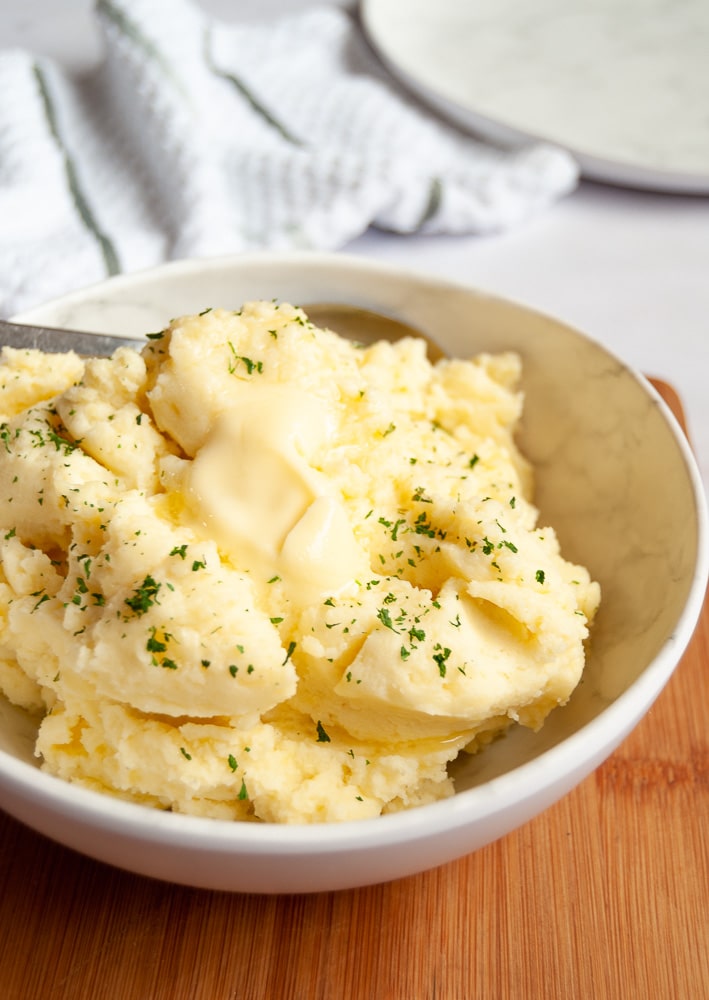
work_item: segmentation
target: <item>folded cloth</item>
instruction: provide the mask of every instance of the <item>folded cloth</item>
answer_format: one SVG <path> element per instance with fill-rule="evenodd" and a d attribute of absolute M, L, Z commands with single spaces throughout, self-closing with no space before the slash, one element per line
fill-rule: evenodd
<path fill-rule="evenodd" d="M 400 233 L 493 233 L 516 225 L 575 188 L 577 167 L 565 152 L 538 144 L 505 153 L 456 130 L 410 100 L 372 54 L 353 16 L 338 7 L 317 7 L 266 21 L 244 24 L 219 22 L 189 0 L 96 0 L 95 12 L 101 35 L 102 59 L 92 70 L 77 77 L 51 61 L 15 49 L 0 55 L 0 241 L 0 315 L 8 314 L 118 272 L 139 270 L 169 259 L 265 249 L 337 249 L 373 225 Z"/>

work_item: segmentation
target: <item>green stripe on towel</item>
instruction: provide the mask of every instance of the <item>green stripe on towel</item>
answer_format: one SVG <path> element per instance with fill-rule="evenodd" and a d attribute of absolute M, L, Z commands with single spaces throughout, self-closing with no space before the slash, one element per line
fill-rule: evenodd
<path fill-rule="evenodd" d="M 121 33 L 142 50 L 145 55 L 160 68 L 163 73 L 173 84 L 180 93 L 189 101 L 189 95 L 182 80 L 176 72 L 173 65 L 148 36 L 144 34 L 138 25 L 127 17 L 124 12 L 118 9 L 108 0 L 97 0 L 96 9 L 107 17 Z"/>
<path fill-rule="evenodd" d="M 46 78 L 39 65 L 34 63 L 33 70 L 44 109 L 46 120 L 51 134 L 63 158 L 67 185 L 76 210 L 84 225 L 98 243 L 103 257 L 107 275 L 114 275 L 121 271 L 119 259 L 112 242 L 101 229 L 82 190 L 75 165 L 64 143 L 58 127 L 54 105 L 48 87 Z"/>
<path fill-rule="evenodd" d="M 431 181 L 427 203 L 422 215 L 414 229 L 414 232 L 418 232 L 424 227 L 427 222 L 435 216 L 439 209 L 441 204 L 443 193 L 443 185 L 440 177 L 434 177 Z"/>
<path fill-rule="evenodd" d="M 254 111 L 259 115 L 289 143 L 299 147 L 304 144 L 288 130 L 255 96 L 242 80 L 232 73 L 222 69 L 216 64 L 212 56 L 211 47 L 211 34 L 208 28 L 204 34 L 204 43 L 203 47 L 205 64 L 214 75 L 230 83 L 240 94 Z"/>

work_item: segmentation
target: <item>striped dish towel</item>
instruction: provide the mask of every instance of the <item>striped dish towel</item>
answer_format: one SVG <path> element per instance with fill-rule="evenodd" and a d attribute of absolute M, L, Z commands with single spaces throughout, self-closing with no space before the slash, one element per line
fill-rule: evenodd
<path fill-rule="evenodd" d="M 241 24 L 218 22 L 191 0 L 97 0 L 95 12 L 102 38 L 102 58 L 93 70 L 77 78 L 54 63 L 22 51 L 0 52 L 0 94 L 9 95 L 0 105 L 0 314 L 6 315 L 120 271 L 134 271 L 171 259 L 263 249 L 337 249 L 372 226 L 403 233 L 493 233 L 516 225 L 575 188 L 577 167 L 563 151 L 538 145 L 505 154 L 456 131 L 408 98 L 372 55 L 353 17 L 338 7 L 317 7 L 266 22 Z"/>

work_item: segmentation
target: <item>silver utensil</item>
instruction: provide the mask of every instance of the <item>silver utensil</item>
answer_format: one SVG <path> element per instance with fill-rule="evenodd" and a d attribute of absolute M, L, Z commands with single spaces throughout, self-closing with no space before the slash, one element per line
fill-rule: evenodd
<path fill-rule="evenodd" d="M 0 320 L 0 346 L 8 346 L 19 349 L 36 349 L 50 353 L 64 353 L 72 351 L 85 356 L 110 356 L 118 347 L 127 346 L 138 348 L 143 345 L 143 341 L 125 337 L 103 334 L 97 334 Z"/>
<path fill-rule="evenodd" d="M 416 337 L 426 342 L 429 361 L 434 362 L 446 356 L 444 350 L 420 330 L 402 321 L 381 313 L 351 305 L 339 303 L 310 303 L 302 307 L 310 319 L 316 326 L 330 328 L 342 336 L 366 345 L 382 340 L 396 341 L 404 337 Z"/>
<path fill-rule="evenodd" d="M 367 345 L 383 339 L 395 341 L 404 337 L 417 337 L 426 340 L 429 359 L 434 361 L 444 357 L 444 351 L 419 330 L 401 321 L 374 311 L 340 303 L 311 303 L 302 307 L 315 326 L 331 328 L 342 336 Z M 137 349 L 144 345 L 143 340 L 114 335 L 90 333 L 0 320 L 0 346 L 5 345 L 20 349 L 37 349 L 51 353 L 62 353 L 72 351 L 85 356 L 110 356 L 118 347 L 129 346 Z"/>

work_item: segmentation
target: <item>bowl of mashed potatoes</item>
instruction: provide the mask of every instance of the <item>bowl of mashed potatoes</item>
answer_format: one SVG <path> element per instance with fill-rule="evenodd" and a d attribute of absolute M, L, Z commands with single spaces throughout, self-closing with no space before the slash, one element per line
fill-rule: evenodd
<path fill-rule="evenodd" d="M 325 891 L 391 880 L 445 863 L 503 836 L 557 800 L 602 762 L 649 709 L 690 641 L 708 575 L 706 516 L 699 475 L 681 430 L 648 382 L 591 339 L 548 317 L 469 288 L 341 255 L 268 255 L 176 263 L 84 290 L 24 314 L 24 321 L 135 337 L 108 359 L 3 348 L 0 374 L 0 805 L 17 818 L 63 844 L 130 871 L 199 887 L 262 893 Z M 419 338 L 358 344 L 310 320 L 307 303 L 326 301 L 362 306 L 408 322 L 441 346 L 446 357 L 433 363 Z"/>

